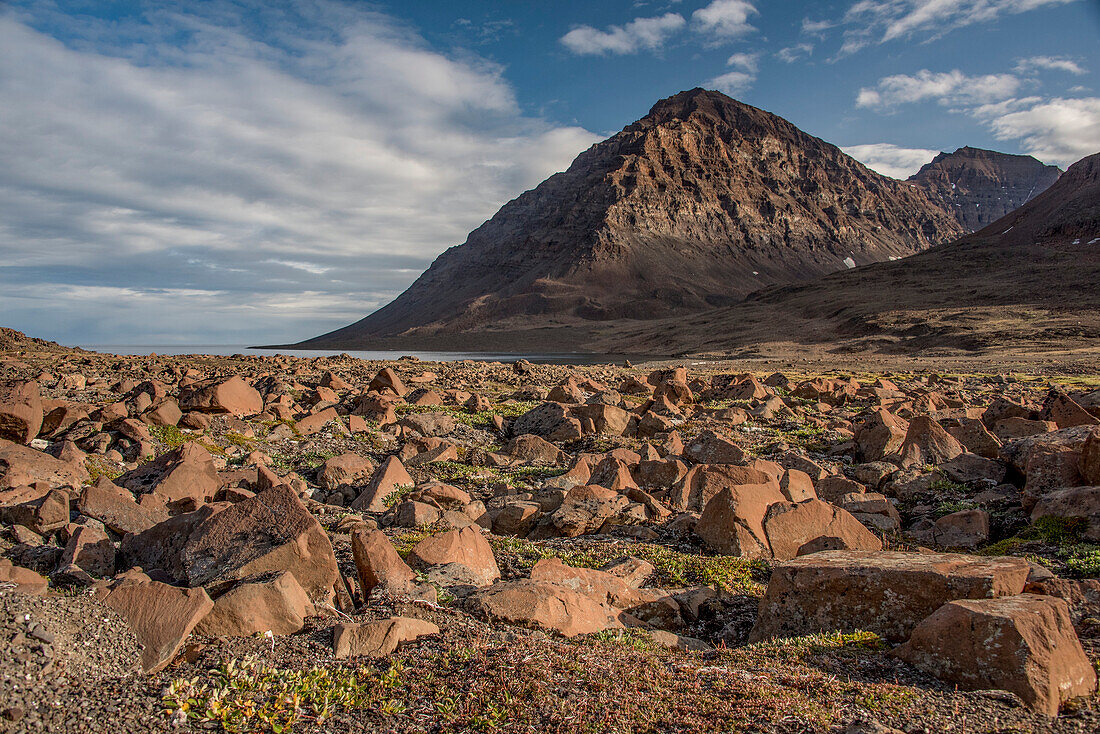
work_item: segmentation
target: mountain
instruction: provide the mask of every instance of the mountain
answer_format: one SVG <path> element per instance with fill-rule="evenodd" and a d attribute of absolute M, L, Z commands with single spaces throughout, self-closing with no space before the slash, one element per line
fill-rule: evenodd
<path fill-rule="evenodd" d="M 1046 165 L 1030 156 L 1008 154 L 963 146 L 953 153 L 941 153 L 907 180 L 920 186 L 954 210 L 963 226 L 969 231 L 976 231 L 1015 210 L 1052 185 L 1062 173 L 1058 166 Z"/>
<path fill-rule="evenodd" d="M 740 304 L 685 318 L 623 328 L 587 344 L 592 351 L 624 350 L 662 354 L 795 352 L 815 345 L 828 350 L 934 354 L 945 351 L 993 352 L 1010 349 L 1020 353 L 1100 349 L 1100 152 L 1072 165 L 1052 186 L 1014 212 L 952 244 L 936 247 L 900 261 L 874 264 L 822 278 L 812 284 L 771 288 Z"/>
<path fill-rule="evenodd" d="M 658 102 L 645 117 L 579 155 L 569 168 L 503 206 L 495 216 L 471 233 L 465 243 L 444 252 L 414 284 L 390 304 L 355 324 L 300 344 L 309 347 L 349 348 L 386 341 L 411 345 L 447 335 L 571 327 L 554 331 L 553 348 L 567 347 L 576 339 L 569 331 L 620 319 L 649 319 L 688 314 L 736 302 L 751 292 L 776 284 L 805 281 L 848 267 L 907 256 L 965 233 L 954 213 L 919 187 L 879 175 L 831 145 L 798 129 L 786 120 L 716 92 L 694 89 Z M 460 340 L 451 348 L 474 348 L 487 342 Z M 549 349 L 546 334 L 534 341 Z"/>

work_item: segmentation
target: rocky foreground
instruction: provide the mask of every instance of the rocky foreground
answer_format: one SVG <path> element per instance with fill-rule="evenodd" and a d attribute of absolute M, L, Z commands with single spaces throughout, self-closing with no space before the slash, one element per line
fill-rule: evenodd
<path fill-rule="evenodd" d="M 1100 633 L 1100 381 L 1094 376 L 742 373 L 727 363 L 653 367 L 360 361 L 349 357 L 121 357 L 61 351 L 23 342 L 0 358 L 0 731 L 439 731 L 1092 732 L 1100 730 L 1096 693 Z"/>

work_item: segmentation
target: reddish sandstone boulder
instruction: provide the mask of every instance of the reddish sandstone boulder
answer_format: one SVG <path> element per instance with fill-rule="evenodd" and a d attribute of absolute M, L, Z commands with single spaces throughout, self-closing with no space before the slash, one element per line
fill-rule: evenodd
<path fill-rule="evenodd" d="M 122 616 L 135 634 L 142 649 L 142 664 L 146 673 L 154 673 L 164 668 L 176 657 L 191 631 L 214 606 L 204 589 L 184 589 L 157 582 L 124 582 L 108 592 L 103 602 Z"/>
<path fill-rule="evenodd" d="M 295 423 L 295 428 L 298 433 L 303 436 L 307 436 L 312 435 L 318 432 L 329 423 L 335 421 L 340 421 L 340 417 L 335 408 L 330 407 L 305 417 Z"/>
<path fill-rule="evenodd" d="M 1096 690 L 1097 676 L 1073 628 L 1066 601 L 1047 596 L 1022 594 L 991 599 L 953 601 L 945 604 L 916 627 L 908 641 L 894 651 L 899 658 L 945 681 L 956 684 L 964 690 L 1000 689 L 1016 693 L 1028 706 L 1055 717 L 1061 705 L 1071 698 L 1090 695 Z"/>
<path fill-rule="evenodd" d="M 342 623 L 335 626 L 333 638 L 334 657 L 338 659 L 363 656 L 376 658 L 389 656 L 403 643 L 414 641 L 423 636 L 439 634 L 438 626 L 428 621 L 403 617 L 395 617 L 387 619 L 358 624 L 354 623 Z"/>
<path fill-rule="evenodd" d="M 779 482 L 760 469 L 734 465 L 715 464 L 694 466 L 684 475 L 683 479 L 670 490 L 668 498 L 669 507 L 678 510 L 702 511 L 707 504 L 724 489 L 743 488 L 747 492 L 757 488 L 769 495 L 776 493 L 783 498 Z"/>
<path fill-rule="evenodd" d="M 846 551 L 826 551 L 803 556 L 782 564 L 774 570 L 760 608 L 760 614 L 749 638 L 753 642 L 776 637 L 798 636 L 827 631 L 870 630 L 893 642 L 906 639 L 918 623 L 948 601 L 999 597 L 1021 593 L 1030 572 L 1030 565 L 1025 559 L 1006 557 L 979 557 L 956 554 Z"/>
<path fill-rule="evenodd" d="M 698 464 L 744 464 L 746 456 L 745 452 L 729 437 L 710 431 L 705 431 L 684 446 L 684 456 Z"/>
<path fill-rule="evenodd" d="M 143 507 L 138 504 L 130 493 L 114 484 L 105 477 L 101 476 L 95 485 L 86 487 L 82 492 L 77 503 L 77 509 L 83 514 L 101 521 L 104 525 L 120 535 L 128 533 L 140 533 L 168 518 L 168 512 L 151 507 Z"/>
<path fill-rule="evenodd" d="M 385 534 L 377 530 L 362 529 L 352 533 L 352 551 L 360 587 L 364 601 L 375 588 L 382 587 L 396 594 L 407 593 L 416 581 L 416 574 L 401 558 Z"/>
<path fill-rule="evenodd" d="M 90 478 L 82 463 L 63 461 L 29 447 L 0 439 L 0 490 L 43 482 L 52 487 L 79 487 Z"/>
<path fill-rule="evenodd" d="M 777 503 L 785 503 L 786 499 L 776 483 L 768 484 L 731 486 L 723 490 L 707 503 L 694 531 L 715 552 L 752 558 L 765 558 L 771 555 L 763 523 L 769 507 Z"/>
<path fill-rule="evenodd" d="M 317 481 L 324 489 L 333 490 L 344 484 L 351 484 L 373 472 L 374 464 L 369 458 L 350 452 L 326 460 L 318 472 Z"/>
<path fill-rule="evenodd" d="M 407 393 L 407 389 L 396 373 L 390 368 L 383 368 L 372 380 L 368 386 L 368 391 L 375 392 L 392 394 L 399 397 L 403 396 Z"/>
<path fill-rule="evenodd" d="M 856 430 L 855 439 L 861 457 L 864 462 L 877 461 L 896 452 L 904 441 L 908 427 L 907 422 L 888 411 L 880 409 L 871 414 Z"/>
<path fill-rule="evenodd" d="M 528 580 L 520 580 L 497 584 L 475 592 L 466 600 L 465 605 L 470 612 L 484 619 L 555 631 L 567 637 L 599 632 L 609 629 L 621 629 L 620 612 L 581 593 L 555 584 Z"/>
<path fill-rule="evenodd" d="M 917 416 L 910 423 L 904 440 L 898 450 L 899 462 L 902 467 L 923 466 L 927 465 L 936 466 L 943 464 L 964 453 L 962 445 L 929 416 Z"/>
<path fill-rule="evenodd" d="M 339 573 L 328 534 L 307 510 L 295 492 L 285 485 L 279 485 L 229 507 L 200 522 L 191 532 L 179 559 L 190 586 L 224 588 L 241 579 L 271 571 L 290 570 L 313 601 L 325 602 L 331 598 Z"/>
<path fill-rule="evenodd" d="M 302 629 L 305 618 L 313 614 L 313 608 L 307 595 L 292 573 L 285 571 L 244 580 L 215 600 L 213 608 L 195 628 L 197 634 L 212 636 L 246 636 L 258 633 L 270 632 L 276 635 L 292 634 Z"/>
<path fill-rule="evenodd" d="M 29 381 L 0 382 L 0 439 L 10 440 L 22 444 L 27 444 L 38 435 L 43 423 L 43 406 L 37 382 Z"/>
<path fill-rule="evenodd" d="M 198 444 L 189 442 L 119 477 L 116 481 L 118 485 L 138 494 L 154 494 L 161 502 L 190 509 L 213 499 L 221 484 L 211 456 L 207 450 Z"/>
<path fill-rule="evenodd" d="M 769 508 L 764 521 L 765 534 L 772 558 L 783 561 L 795 558 L 809 544 L 821 538 L 830 538 L 831 548 L 862 551 L 881 551 L 882 541 L 847 511 L 815 498 L 795 504 L 786 502 L 774 504 Z"/>
<path fill-rule="evenodd" d="M 366 487 L 351 504 L 350 508 L 361 511 L 381 512 L 386 509 L 385 499 L 401 487 L 413 486 L 415 482 L 405 468 L 400 459 L 395 456 L 390 456 L 385 459 L 372 476 Z"/>
<path fill-rule="evenodd" d="M 538 436 L 530 434 L 526 434 L 517 436 L 507 443 L 500 452 L 521 462 L 530 463 L 560 464 L 566 462 L 566 454 L 553 444 Z"/>
<path fill-rule="evenodd" d="M 263 401 L 261 395 L 238 375 L 228 379 L 207 381 L 196 385 L 182 392 L 178 406 L 185 411 L 197 411 L 207 413 L 227 413 L 238 416 L 253 415 L 263 411 Z"/>
<path fill-rule="evenodd" d="M 40 595 L 47 593 L 49 584 L 48 580 L 34 571 L 23 567 L 14 565 L 6 558 L 0 558 L 0 584 L 13 584 L 18 592 L 29 594 Z"/>
<path fill-rule="evenodd" d="M 409 552 L 408 562 L 411 568 L 423 570 L 447 564 L 460 564 L 469 569 L 480 585 L 487 586 L 501 577 L 492 549 L 477 526 L 468 526 L 463 528 L 449 531 L 430 536 L 421 541 Z"/>

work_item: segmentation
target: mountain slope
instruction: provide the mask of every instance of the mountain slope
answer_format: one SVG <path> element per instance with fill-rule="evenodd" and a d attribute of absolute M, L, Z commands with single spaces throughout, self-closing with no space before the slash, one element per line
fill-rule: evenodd
<path fill-rule="evenodd" d="M 578 156 L 566 172 L 556 174 L 511 202 L 469 236 L 466 242 L 443 253 L 407 291 L 387 306 L 355 324 L 305 342 L 301 346 L 351 348 L 398 336 L 415 339 L 435 335 L 567 325 L 584 326 L 619 319 L 648 319 L 692 313 L 730 303 L 769 285 L 804 281 L 847 267 L 906 256 L 957 237 L 965 231 L 953 213 L 918 187 L 876 174 L 832 145 L 803 132 L 787 121 L 714 92 L 695 89 L 658 102 L 647 116 Z"/>
<path fill-rule="evenodd" d="M 733 307 L 718 309 L 686 319 L 655 322 L 644 328 L 624 328 L 588 346 L 595 351 L 629 350 L 659 354 L 728 352 L 763 349 L 765 344 L 826 345 L 829 350 L 874 350 L 912 353 L 933 350 L 995 351 L 1004 349 L 1045 351 L 1100 348 L 1100 152 L 1073 165 L 1050 188 L 1020 208 L 974 234 L 896 262 L 880 263 L 825 277 L 811 284 L 768 289 Z"/>
<path fill-rule="evenodd" d="M 1007 154 L 964 146 L 952 153 L 941 153 L 907 180 L 920 186 L 954 210 L 963 226 L 969 231 L 976 231 L 1010 213 L 1044 191 L 1057 180 L 1062 171 L 1058 167 L 1044 164 L 1030 156 Z"/>

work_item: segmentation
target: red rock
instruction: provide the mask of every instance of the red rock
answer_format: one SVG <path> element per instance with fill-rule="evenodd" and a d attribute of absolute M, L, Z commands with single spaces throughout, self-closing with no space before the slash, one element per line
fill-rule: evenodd
<path fill-rule="evenodd" d="M 1090 413 L 1079 404 L 1063 392 L 1053 389 L 1045 401 L 1041 418 L 1055 422 L 1059 429 L 1082 425 L 1095 425 L 1100 424 L 1100 419 Z"/>
<path fill-rule="evenodd" d="M 716 464 L 693 466 L 680 482 L 670 490 L 668 498 L 669 505 L 674 509 L 700 511 L 716 496 L 724 489 L 738 487 L 766 487 L 774 490 L 782 498 L 779 483 L 762 471 L 749 467 Z"/>
<path fill-rule="evenodd" d="M 846 495 L 863 493 L 867 490 L 862 484 L 842 475 L 829 475 L 816 484 L 816 493 L 820 498 L 829 502 L 837 502 Z"/>
<path fill-rule="evenodd" d="M 880 409 L 864 420 L 855 432 L 855 439 L 861 457 L 864 462 L 876 461 L 895 453 L 901 446 L 908 430 L 908 423 L 887 410 Z"/>
<path fill-rule="evenodd" d="M 1085 526 L 1082 536 L 1084 540 L 1100 541 L 1100 485 L 1090 487 L 1074 487 L 1048 492 L 1038 500 L 1031 512 L 1032 521 L 1045 517 L 1064 518 L 1080 518 L 1085 520 Z"/>
<path fill-rule="evenodd" d="M 600 403 L 576 406 L 571 410 L 571 414 L 582 422 L 582 426 L 590 420 L 593 432 L 601 435 L 622 436 L 630 434 L 631 414 L 620 408 Z"/>
<path fill-rule="evenodd" d="M 580 420 L 570 415 L 565 405 L 547 401 L 515 419 L 512 430 L 515 435 L 532 434 L 553 441 L 566 441 L 579 438 L 583 435 Z"/>
<path fill-rule="evenodd" d="M 70 521 L 70 499 L 68 494 L 61 490 L 51 490 L 38 484 L 32 492 L 27 494 L 25 499 L 20 498 L 0 508 L 0 516 L 5 522 L 26 527 L 40 535 L 64 527 Z"/>
<path fill-rule="evenodd" d="M 878 551 L 882 549 L 882 541 L 845 510 L 816 499 L 810 499 L 796 504 L 784 502 L 771 505 L 764 520 L 765 535 L 771 556 L 780 561 L 789 560 L 796 557 L 809 544 L 821 538 L 833 539 L 829 544 L 836 549 L 867 551 Z"/>
<path fill-rule="evenodd" d="M 14 565 L 7 558 L 0 558 L 0 584 L 13 584 L 18 592 L 29 594 L 39 595 L 47 593 L 49 584 L 47 579 L 30 569 Z"/>
<path fill-rule="evenodd" d="M 28 381 L 0 382 L 0 439 L 10 440 L 22 444 L 27 444 L 39 434 L 43 420 L 43 407 L 37 382 Z"/>
<path fill-rule="evenodd" d="M 276 635 L 292 634 L 302 629 L 305 618 L 315 613 L 306 593 L 292 573 L 285 571 L 272 574 L 268 577 L 246 579 L 215 600 L 213 608 L 194 629 L 197 634 L 211 636 L 247 636 L 258 633 L 270 632 Z"/>
<path fill-rule="evenodd" d="M 117 484 L 138 494 L 152 493 L 170 506 L 193 507 L 213 499 L 221 485 L 211 456 L 207 450 L 196 443 L 189 442 L 123 475 L 116 480 Z"/>
<path fill-rule="evenodd" d="M 303 436 L 307 436 L 312 435 L 320 431 L 324 426 L 333 421 L 339 421 L 340 417 L 335 408 L 329 407 L 317 413 L 312 414 L 296 422 L 295 428 L 298 433 Z"/>
<path fill-rule="evenodd" d="M 181 393 L 179 407 L 185 410 L 191 410 L 209 413 L 227 413 L 239 416 L 258 414 L 263 410 L 263 400 L 259 393 L 239 376 L 234 376 L 228 379 L 207 381 L 194 386 Z"/>
<path fill-rule="evenodd" d="M 910 423 L 904 440 L 898 450 L 901 467 L 907 467 L 931 465 L 936 466 L 950 461 L 964 452 L 963 447 L 935 421 L 927 416 L 917 416 Z"/>
<path fill-rule="evenodd" d="M 142 420 L 150 425 L 157 426 L 176 426 L 179 422 L 183 415 L 177 402 L 169 399 L 164 401 L 147 411 L 142 416 Z"/>
<path fill-rule="evenodd" d="M 961 419 L 949 421 L 944 425 L 945 429 L 969 451 L 979 456 L 990 459 L 997 459 L 1001 445 L 1000 440 L 988 430 L 981 420 L 974 418 L 961 418 Z"/>
<path fill-rule="evenodd" d="M 964 548 L 975 548 L 988 542 L 990 533 L 989 520 L 989 514 L 981 510 L 973 509 L 960 511 L 946 515 L 936 520 L 934 528 L 934 542 L 941 547 Z"/>
<path fill-rule="evenodd" d="M 743 464 L 746 457 L 744 451 L 729 437 L 709 431 L 705 431 L 684 446 L 684 455 L 697 464 Z"/>
<path fill-rule="evenodd" d="M 479 528 L 471 526 L 432 535 L 416 544 L 409 553 L 407 561 L 412 568 L 423 570 L 436 566 L 454 563 L 460 564 L 471 570 L 481 585 L 488 585 L 500 578 L 500 572 L 492 550 Z"/>
<path fill-rule="evenodd" d="M 472 613 L 485 619 L 555 631 L 567 637 L 599 632 L 609 629 L 621 629 L 620 612 L 583 594 L 555 584 L 525 580 L 497 584 L 475 592 L 466 599 L 465 606 Z"/>
<path fill-rule="evenodd" d="M 407 593 L 416 581 L 416 574 L 401 558 L 385 534 L 377 530 L 361 529 L 352 533 L 352 552 L 357 571 L 360 589 L 365 600 L 376 587 L 382 586 L 395 593 Z"/>
<path fill-rule="evenodd" d="M 1085 483 L 1094 486 L 1100 486 L 1100 430 L 1094 430 L 1088 437 L 1082 447 L 1079 458 L 1079 471 Z"/>
<path fill-rule="evenodd" d="M 401 487 L 413 486 L 415 482 L 409 474 L 400 460 L 395 456 L 390 456 L 385 459 L 372 476 L 366 487 L 351 504 L 350 508 L 361 511 L 381 512 L 386 509 L 385 499 Z"/>
<path fill-rule="evenodd" d="M 387 619 L 358 624 L 354 623 L 342 623 L 335 626 L 333 639 L 334 657 L 338 659 L 363 656 L 376 658 L 389 656 L 403 643 L 414 641 L 423 636 L 439 634 L 440 630 L 437 625 L 423 620 L 401 617 L 394 617 Z"/>
<path fill-rule="evenodd" d="M 190 585 L 216 588 L 226 586 L 241 579 L 271 571 L 290 570 L 312 600 L 324 602 L 331 598 L 339 573 L 328 534 L 305 508 L 295 492 L 285 485 L 279 485 L 231 506 L 200 522 L 191 532 L 181 554 L 181 564 Z"/>
<path fill-rule="evenodd" d="M 1058 429 L 1057 424 L 1052 421 L 1032 420 L 1016 417 L 999 419 L 992 427 L 993 434 L 1003 442 L 1052 432 Z"/>
<path fill-rule="evenodd" d="M 1081 486 L 1084 481 L 1079 469 L 1080 453 L 1069 446 L 1056 444 L 1041 444 L 1036 446 L 1029 452 L 1025 471 L 1026 479 L 1024 490 L 1024 504 L 1025 510 L 1048 493 L 1069 487 Z"/>
<path fill-rule="evenodd" d="M 908 641 L 894 651 L 899 658 L 943 680 L 966 690 L 1000 689 L 1016 693 L 1027 705 L 1050 716 L 1056 716 L 1062 704 L 1071 698 L 1090 695 L 1096 690 L 1097 676 L 1072 626 L 1066 602 L 1049 596 L 1023 594 L 992 599 L 960 600 L 946 603 L 916 627 Z"/>
<path fill-rule="evenodd" d="M 825 551 L 787 561 L 775 568 L 760 607 L 760 613 L 749 639 L 753 642 L 776 637 L 798 636 L 827 631 L 868 630 L 894 642 L 906 639 L 918 623 L 948 601 L 1006 596 L 1021 593 L 1030 572 L 1030 566 L 1025 559 L 1005 557 L 979 557 L 953 554 L 845 551 Z"/>
<path fill-rule="evenodd" d="M 136 583 L 123 582 L 108 593 L 103 602 L 122 616 L 133 631 L 143 649 L 142 664 L 146 673 L 151 674 L 163 669 L 176 657 L 191 631 L 214 606 L 204 589 L 183 589 L 157 582 Z"/>
<path fill-rule="evenodd" d="M 797 469 L 789 469 L 784 472 L 779 481 L 781 493 L 791 502 L 801 502 L 808 499 L 818 499 L 817 493 L 810 475 Z"/>
<path fill-rule="evenodd" d="M 559 535 L 566 537 L 573 537 L 598 531 L 605 522 L 617 514 L 629 504 L 629 500 L 617 492 L 597 485 L 585 485 L 572 487 L 566 494 L 561 506 L 554 510 L 548 519 L 548 524 L 556 530 Z"/>
<path fill-rule="evenodd" d="M 752 558 L 765 558 L 771 555 L 763 525 L 769 506 L 786 501 L 776 483 L 751 485 L 737 485 L 725 488 L 706 504 L 694 531 L 715 552 Z"/>
<path fill-rule="evenodd" d="M 116 550 L 111 540 L 103 531 L 91 526 L 79 526 L 70 537 L 59 562 L 59 567 L 75 565 L 94 577 L 108 577 L 114 575 L 116 567 Z"/>
<path fill-rule="evenodd" d="M 370 475 L 374 470 L 374 464 L 369 458 L 353 453 L 345 453 L 326 460 L 318 472 L 317 480 L 321 487 L 332 491 L 343 484 L 352 484 L 361 478 Z"/>
<path fill-rule="evenodd" d="M 72 463 L 60 460 L 31 448 L 0 439 L 0 489 L 5 489 L 42 482 L 52 487 L 78 487 L 90 478 L 82 463 Z"/>
<path fill-rule="evenodd" d="M 566 454 L 553 444 L 538 436 L 530 434 L 518 435 L 507 443 L 500 452 L 525 463 L 543 463 L 556 465 L 563 463 L 566 459 Z"/>
<path fill-rule="evenodd" d="M 368 386 L 368 391 L 393 394 L 399 397 L 403 396 L 407 393 L 407 389 L 396 373 L 390 368 L 383 368 L 372 380 Z"/>

